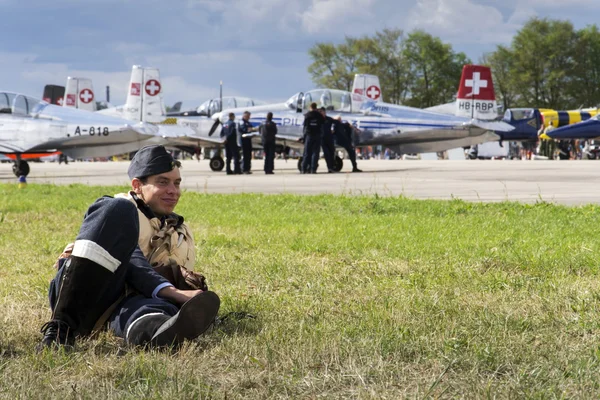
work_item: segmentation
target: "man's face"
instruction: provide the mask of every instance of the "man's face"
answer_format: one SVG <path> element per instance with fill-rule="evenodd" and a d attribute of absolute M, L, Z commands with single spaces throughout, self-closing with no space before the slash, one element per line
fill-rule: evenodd
<path fill-rule="evenodd" d="M 243 119 L 246 121 L 248 121 L 250 118 L 251 113 L 250 115 L 250 113 L 246 113 L 243 115 Z"/>
<path fill-rule="evenodd" d="M 136 178 L 132 181 L 132 186 L 134 190 L 150 208 L 158 218 L 171 214 L 174 210 L 178 202 L 181 192 L 180 188 L 181 178 L 179 168 L 174 168 L 172 171 L 148 177 L 145 183 Z"/>

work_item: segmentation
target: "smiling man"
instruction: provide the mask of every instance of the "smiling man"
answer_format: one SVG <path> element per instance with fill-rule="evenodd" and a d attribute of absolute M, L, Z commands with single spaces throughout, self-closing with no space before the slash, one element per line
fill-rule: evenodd
<path fill-rule="evenodd" d="M 53 318 L 42 327 L 43 338 L 39 348 L 74 344 L 75 337 L 88 335 L 96 329 L 106 326 L 129 344 L 162 346 L 174 344 L 199 336 L 213 323 L 221 303 L 215 293 L 208 291 L 203 281 L 190 287 L 189 280 L 181 277 L 181 270 L 187 275 L 193 269 L 195 261 L 195 248 L 192 235 L 183 218 L 173 212 L 180 198 L 180 163 L 172 158 L 163 146 L 147 146 L 137 152 L 128 170 L 132 189 L 129 193 L 99 198 L 88 210 L 74 244 L 67 247 L 58 264 L 58 273 L 51 283 L 49 295 Z"/>

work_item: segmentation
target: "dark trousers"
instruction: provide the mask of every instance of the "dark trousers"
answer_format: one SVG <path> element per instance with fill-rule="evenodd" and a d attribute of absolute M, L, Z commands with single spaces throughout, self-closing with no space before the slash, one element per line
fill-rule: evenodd
<path fill-rule="evenodd" d="M 306 173 L 309 172 L 316 172 L 318 163 L 320 146 L 320 135 L 310 134 L 305 135 L 304 152 L 302 166 L 302 171 Z"/>
<path fill-rule="evenodd" d="M 274 168 L 275 148 L 276 147 L 275 142 L 266 142 L 263 144 L 264 156 L 264 171 L 267 172 L 273 172 Z"/>
<path fill-rule="evenodd" d="M 94 305 L 86 311 L 87 316 L 77 331 L 87 333 L 91 331 L 95 323 L 112 305 L 116 303 L 125 291 L 126 285 L 143 287 L 145 275 L 143 269 L 132 265 L 130 261 L 141 253 L 138 246 L 139 230 L 138 211 L 134 204 L 127 199 L 103 197 L 98 200 L 88 209 L 76 240 L 88 240 L 100 246 L 121 263 L 113 273 L 108 275 L 105 282 L 97 283 L 103 288 L 97 294 L 98 298 Z M 137 302 L 130 302 L 128 298 L 117 307 L 109 320 L 111 329 L 119 336 L 124 337 L 126 329 L 133 320 L 146 313 L 155 312 L 158 303 L 162 309 L 162 313 L 172 316 L 177 312 L 177 307 L 161 299 L 154 299 L 143 296 L 138 296 Z M 66 263 L 62 262 L 56 276 L 51 282 L 49 292 L 50 307 L 53 311 L 59 297 L 60 284 Z"/>
<path fill-rule="evenodd" d="M 348 155 L 353 167 L 353 169 L 357 169 L 356 154 L 355 148 L 350 142 L 345 140 L 341 140 L 336 138 L 336 144 L 344 148 L 348 154 Z"/>
<path fill-rule="evenodd" d="M 333 138 L 331 134 L 324 134 L 321 139 L 321 145 L 328 170 L 334 170 L 335 166 L 335 146 Z"/>
<path fill-rule="evenodd" d="M 231 162 L 233 158 L 234 169 L 234 173 L 241 173 L 240 166 L 240 155 L 239 148 L 236 143 L 235 139 L 228 139 L 225 144 L 226 156 L 226 173 L 232 173 L 231 166 Z"/>
<path fill-rule="evenodd" d="M 252 148 L 252 139 L 250 138 L 242 138 L 241 143 L 242 141 L 242 147 L 243 159 L 242 170 L 243 172 L 247 172 L 251 170 Z"/>

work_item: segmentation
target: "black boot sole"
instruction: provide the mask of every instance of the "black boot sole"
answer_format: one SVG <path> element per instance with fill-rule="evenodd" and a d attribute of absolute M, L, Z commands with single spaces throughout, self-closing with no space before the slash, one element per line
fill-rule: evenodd
<path fill-rule="evenodd" d="M 181 343 L 185 339 L 191 340 L 197 337 L 206 331 L 214 321 L 220 306 L 220 298 L 213 292 L 207 291 L 196 296 L 184 303 L 178 313 L 162 325 L 158 329 L 151 339 L 152 344 L 158 346 L 167 346 Z"/>

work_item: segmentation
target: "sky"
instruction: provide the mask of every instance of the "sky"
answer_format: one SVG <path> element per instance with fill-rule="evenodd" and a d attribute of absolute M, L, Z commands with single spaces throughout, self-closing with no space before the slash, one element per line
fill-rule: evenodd
<path fill-rule="evenodd" d="M 311 61 L 307 51 L 317 42 L 343 43 L 345 36 L 371 35 L 385 28 L 397 28 L 408 32 L 420 28 L 451 44 L 455 51 L 463 51 L 474 61 L 500 44 L 510 44 L 511 38 L 530 17 L 570 20 L 577 29 L 596 23 L 600 10 L 599 0 L 288 0 L 0 0 L 0 76 L 0 89 L 40 97 L 45 84 L 64 84 L 68 75 L 92 78 L 97 100 L 104 100 L 104 87 L 111 87 L 111 104 L 124 103 L 132 64 L 160 68 L 165 103 L 169 105 L 183 100 L 185 109 L 194 108 L 206 99 L 219 96 L 219 81 L 223 80 L 224 94 L 257 98 L 266 101 L 284 101 L 295 93 L 313 88 L 307 68 Z"/>

